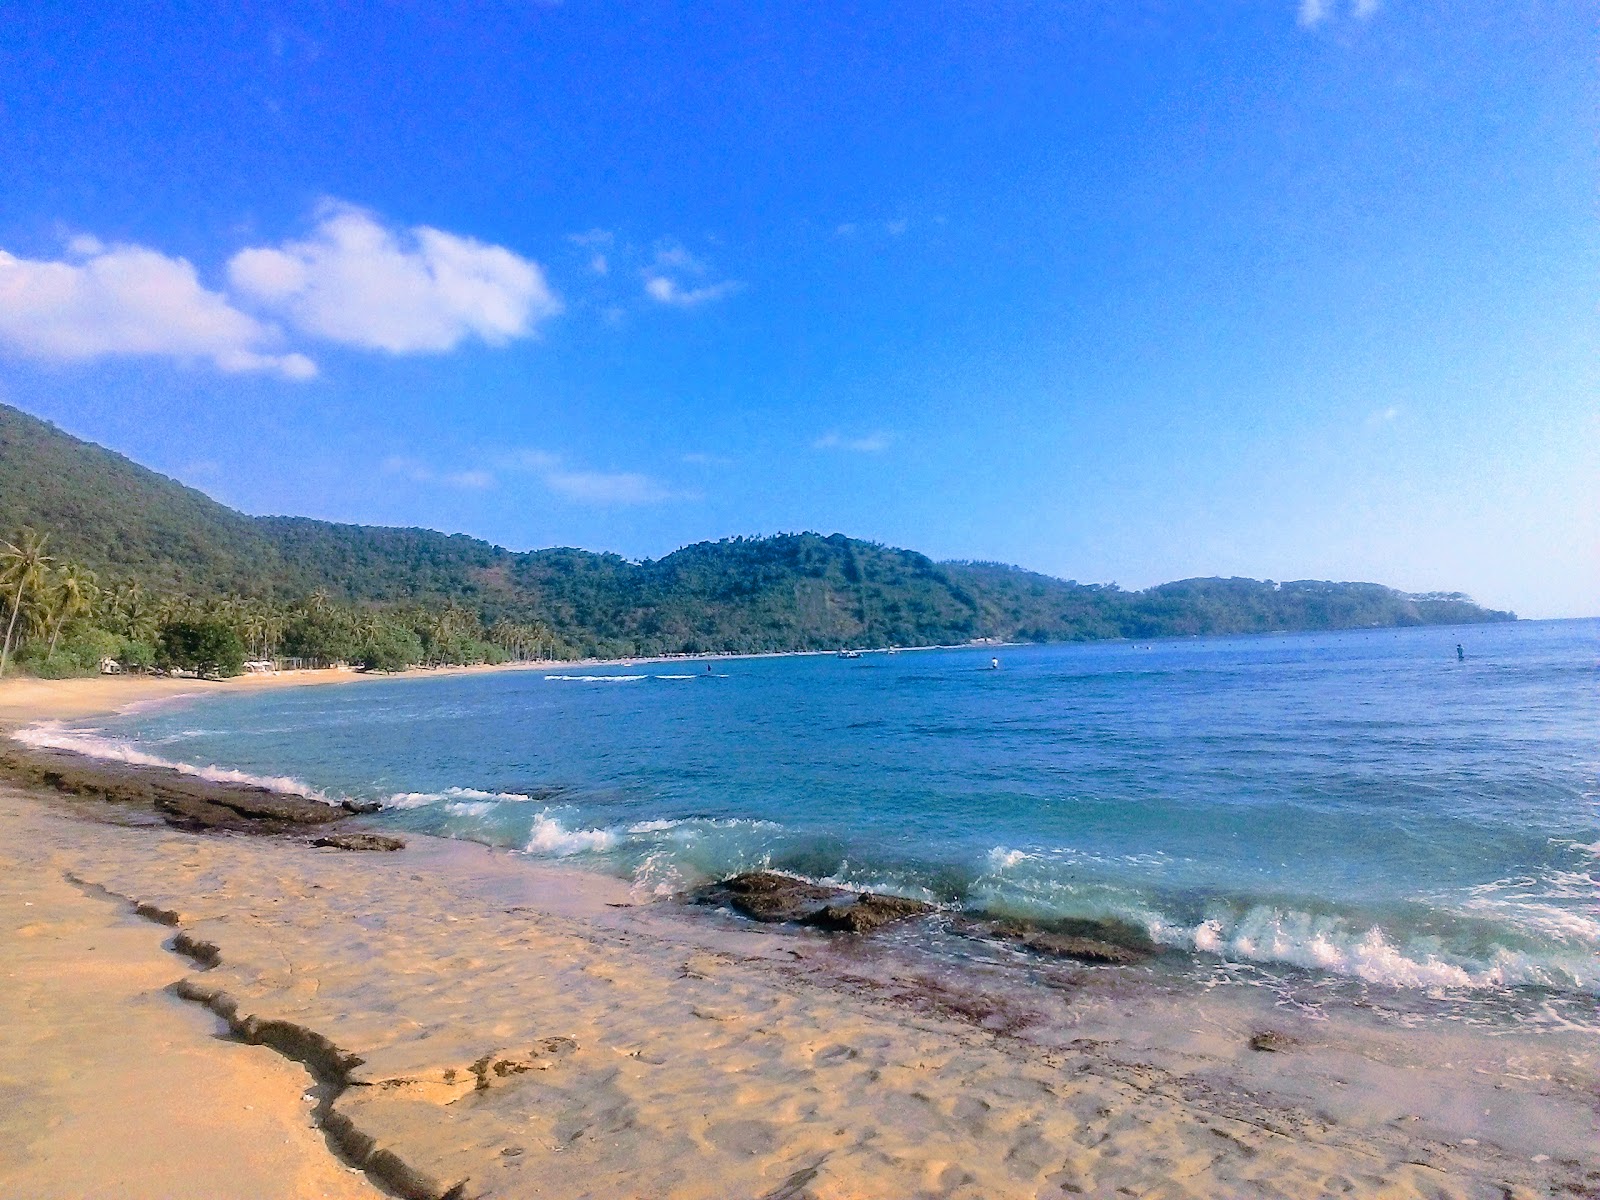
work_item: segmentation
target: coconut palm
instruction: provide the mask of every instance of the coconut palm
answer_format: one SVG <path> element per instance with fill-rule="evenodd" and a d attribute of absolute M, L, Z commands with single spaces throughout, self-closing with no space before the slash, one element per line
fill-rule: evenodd
<path fill-rule="evenodd" d="M 47 657 L 53 656 L 63 627 L 69 620 L 92 615 L 99 593 L 97 579 L 93 572 L 77 563 L 68 562 L 55 573 L 46 594 L 52 609 L 53 623 Z"/>
<path fill-rule="evenodd" d="M 14 542 L 0 541 L 0 584 L 11 610 L 3 644 L 0 648 L 0 676 L 4 675 L 13 645 L 13 640 L 25 597 L 31 592 L 37 595 L 42 588 L 46 574 L 55 561 L 44 552 L 49 535 L 41 535 L 25 528 Z"/>

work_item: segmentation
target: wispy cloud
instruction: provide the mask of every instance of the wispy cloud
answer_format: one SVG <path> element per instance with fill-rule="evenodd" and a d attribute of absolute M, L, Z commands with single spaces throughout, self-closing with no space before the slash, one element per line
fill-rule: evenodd
<path fill-rule="evenodd" d="M 497 487 L 503 476 L 532 476 L 548 490 L 567 499 L 586 504 L 627 506 L 651 504 L 692 497 L 687 493 L 676 491 L 649 475 L 640 472 L 596 470 L 569 464 L 559 455 L 537 448 L 520 448 L 494 453 L 481 463 L 459 470 L 442 470 L 414 457 L 399 455 L 389 457 L 381 464 L 384 471 L 420 484 L 479 490 Z"/>
<path fill-rule="evenodd" d="M 582 233 L 568 235 L 568 241 L 589 254 L 588 265 L 591 272 L 601 277 L 610 274 L 610 251 L 615 243 L 615 235 L 610 231 L 598 227 Z"/>
<path fill-rule="evenodd" d="M 681 460 L 684 464 L 699 466 L 723 466 L 732 465 L 734 460 L 725 456 L 701 452 L 690 452 L 681 455 Z"/>
<path fill-rule="evenodd" d="M 643 270 L 644 290 L 650 298 L 663 305 L 685 308 L 693 307 L 724 298 L 740 290 L 743 284 L 735 280 L 715 280 L 709 264 L 696 257 L 681 245 L 669 242 L 658 247 L 651 265 Z"/>
<path fill-rule="evenodd" d="M 1336 0 L 1299 0 L 1297 17 L 1300 27 L 1308 29 L 1315 28 L 1336 17 Z M 1381 8 L 1381 0 L 1351 0 L 1348 10 L 1349 16 L 1359 21 L 1370 20 Z"/>
<path fill-rule="evenodd" d="M 834 431 L 824 435 L 811 442 L 814 450 L 839 450 L 858 453 L 878 453 L 888 449 L 895 439 L 892 433 L 879 431 L 865 436 L 848 437 Z"/>
<path fill-rule="evenodd" d="M 494 487 L 497 481 L 491 471 L 476 468 L 452 472 L 437 471 L 419 460 L 407 456 L 395 455 L 385 459 L 381 465 L 386 473 L 400 475 L 414 483 L 423 484 L 435 484 L 470 490 L 481 490 Z"/>
<path fill-rule="evenodd" d="M 545 472 L 542 477 L 544 484 L 557 493 L 581 502 L 608 505 L 637 505 L 657 503 L 677 498 L 677 494 L 645 474 L 629 472 L 605 472 L 582 470 L 555 470 Z"/>
<path fill-rule="evenodd" d="M 1397 406 L 1391 406 L 1375 411 L 1367 416 L 1364 423 L 1369 430 L 1383 427 L 1394 423 L 1400 415 L 1401 411 Z"/>
<path fill-rule="evenodd" d="M 137 245 L 105 245 L 90 235 L 72 237 L 64 260 L 27 260 L 0 250 L 0 341 L 25 355 L 54 360 L 89 360 L 118 354 L 207 360 L 225 372 L 266 372 L 298 381 L 317 375 L 316 365 L 306 355 L 282 351 L 282 331 L 238 309 L 226 296 L 203 286 L 191 262 Z"/>
<path fill-rule="evenodd" d="M 229 276 L 234 289 L 304 333 L 331 341 L 398 354 L 447 352 L 473 336 L 493 346 L 534 334 L 539 323 L 561 312 L 561 302 L 549 286 L 540 265 L 503 247 L 425 226 L 404 229 L 387 226 L 372 213 L 342 202 L 328 201 L 321 205 L 309 238 L 240 251 L 229 262 Z"/>

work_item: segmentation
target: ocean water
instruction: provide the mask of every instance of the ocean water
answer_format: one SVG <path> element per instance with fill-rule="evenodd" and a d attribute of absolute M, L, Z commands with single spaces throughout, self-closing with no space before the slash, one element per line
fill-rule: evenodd
<path fill-rule="evenodd" d="M 1192 976 L 1343 986 L 1368 1000 L 1433 1001 L 1445 1011 L 1594 1028 L 1600 981 L 1600 620 L 1282 636 L 756 659 L 572 667 L 234 694 L 137 710 L 89 725 L 38 728 L 35 739 L 140 760 L 163 761 L 325 797 L 382 800 L 381 825 L 483 842 L 629 877 L 641 894 L 667 895 L 756 866 L 926 898 L 949 908 L 1026 917 L 1115 919 L 1141 926 Z"/>

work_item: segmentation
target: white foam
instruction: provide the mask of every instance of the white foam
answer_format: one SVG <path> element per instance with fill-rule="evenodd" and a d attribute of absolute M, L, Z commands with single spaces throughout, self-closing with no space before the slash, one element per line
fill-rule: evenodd
<path fill-rule="evenodd" d="M 1539 960 L 1502 947 L 1493 949 L 1484 961 L 1452 960 L 1429 948 L 1399 946 L 1382 927 L 1353 928 L 1339 918 L 1258 905 L 1235 920 L 1212 917 L 1191 928 L 1163 922 L 1150 924 L 1151 936 L 1159 942 L 1214 954 L 1225 959 L 1267 963 L 1283 963 L 1353 977 L 1389 987 L 1429 990 L 1498 988 L 1525 985 L 1594 987 L 1596 980 L 1572 963 Z"/>
<path fill-rule="evenodd" d="M 452 787 L 439 792 L 407 792 L 395 793 L 383 802 L 385 808 L 402 809 L 413 809 L 450 801 L 490 801 L 502 803 L 522 803 L 533 802 L 535 798 L 524 794 L 508 792 L 491 792 L 462 787 Z"/>
<path fill-rule="evenodd" d="M 530 838 L 524 849 L 526 853 L 562 857 L 580 853 L 605 851 L 615 846 L 619 840 L 616 832 L 610 830 L 592 829 L 569 830 L 556 818 L 545 812 L 535 816 Z"/>
<path fill-rule="evenodd" d="M 288 795 L 294 795 L 330 804 L 340 803 L 303 781 L 289 776 L 263 776 L 214 765 L 199 766 L 168 759 L 140 750 L 132 745 L 86 731 L 71 730 L 56 722 L 46 722 L 16 731 L 12 736 L 22 744 L 37 748 L 64 750 L 100 760 L 126 763 L 130 765 L 163 768 L 212 782 L 246 785 Z"/>
<path fill-rule="evenodd" d="M 543 677 L 548 681 L 567 681 L 596 683 L 633 682 L 647 679 L 648 675 L 582 675 L 548 674 Z"/>
<path fill-rule="evenodd" d="M 496 807 L 495 803 L 491 801 L 453 801 L 446 804 L 446 808 L 452 815 L 476 817 L 488 815 L 494 811 Z"/>
<path fill-rule="evenodd" d="M 659 680 L 691 680 L 699 677 L 693 674 L 658 674 L 653 677 Z"/>

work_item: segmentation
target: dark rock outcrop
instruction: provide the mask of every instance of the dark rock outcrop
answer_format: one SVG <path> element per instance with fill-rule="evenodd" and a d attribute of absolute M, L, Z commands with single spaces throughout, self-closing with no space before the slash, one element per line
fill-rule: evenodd
<path fill-rule="evenodd" d="M 356 851 L 396 851 L 405 848 L 406 843 L 402 838 L 369 832 L 342 832 L 320 836 L 312 840 L 312 846 L 333 848 Z"/>
<path fill-rule="evenodd" d="M 706 888 L 694 898 L 701 903 L 724 904 L 755 920 L 772 923 L 801 921 L 819 909 L 824 902 L 835 899 L 845 894 L 838 889 L 828 888 L 774 872 L 757 871 L 739 874 Z"/>
<path fill-rule="evenodd" d="M 832 931 L 867 933 L 892 923 L 933 911 L 933 906 L 921 901 L 901 897 L 862 892 L 852 903 L 826 905 L 804 918 L 806 924 Z"/>
<path fill-rule="evenodd" d="M 26 784 L 41 785 L 71 795 L 157 812 L 172 824 L 187 828 L 277 832 L 308 826 L 328 825 L 350 815 L 340 807 L 247 784 L 211 781 L 172 769 L 99 760 L 61 750 L 28 748 L 11 742 L 0 742 L 0 772 Z"/>

